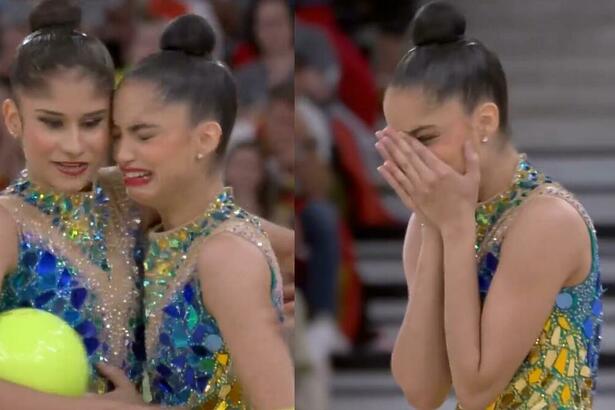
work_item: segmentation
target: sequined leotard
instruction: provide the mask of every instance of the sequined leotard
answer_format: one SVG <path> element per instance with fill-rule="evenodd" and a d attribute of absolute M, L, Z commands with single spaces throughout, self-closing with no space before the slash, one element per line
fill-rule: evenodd
<path fill-rule="evenodd" d="M 5 275 L 0 293 L 0 312 L 20 307 L 31 307 L 48 311 L 62 318 L 82 336 L 91 365 L 103 360 L 123 369 L 128 377 L 137 384 L 141 382 L 144 357 L 144 345 L 140 277 L 134 258 L 136 232 L 138 228 L 138 217 L 131 211 L 119 174 L 113 169 L 102 169 L 92 191 L 68 195 L 42 190 L 30 181 L 25 173 L 4 191 L 0 199 L 0 205 L 7 209 L 14 219 L 19 232 L 18 267 Z M 107 391 L 108 383 L 92 366 L 89 391 L 101 393 Z"/>
<path fill-rule="evenodd" d="M 485 299 L 498 266 L 501 247 L 508 227 L 512 222 L 518 209 L 537 195 L 547 195 L 561 198 L 575 207 L 586 223 L 591 242 L 592 262 L 590 271 L 584 281 L 574 286 L 561 288 L 542 331 L 523 362 L 506 388 L 487 409 L 492 410 L 526 409 L 537 410 L 546 409 L 550 410 L 563 409 L 588 410 L 592 408 L 592 398 L 597 369 L 602 316 L 601 285 L 596 234 L 591 220 L 579 202 L 568 192 L 535 168 L 521 155 L 512 187 L 497 197 L 479 206 L 476 211 L 476 249 L 478 264 L 479 289 L 482 301 Z"/>
<path fill-rule="evenodd" d="M 260 228 L 258 220 L 234 204 L 231 192 L 228 188 L 217 197 L 205 214 L 193 222 L 169 232 L 151 233 L 149 248 L 145 261 L 145 296 L 147 357 L 146 370 L 147 383 L 151 389 L 153 403 L 187 406 L 192 409 L 238 410 L 250 408 L 232 369 L 232 359 L 222 337 L 215 318 L 210 314 L 203 303 L 200 282 L 196 268 L 196 263 L 201 245 L 209 237 L 221 232 L 229 232 L 242 237 L 261 249 L 270 267 L 272 303 L 282 321 L 282 293 L 279 269 L 268 240 Z"/>

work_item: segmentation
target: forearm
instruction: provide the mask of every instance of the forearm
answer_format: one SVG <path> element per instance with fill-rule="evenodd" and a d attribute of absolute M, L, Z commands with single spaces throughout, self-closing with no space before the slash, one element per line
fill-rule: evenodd
<path fill-rule="evenodd" d="M 42 409 L 49 410 L 63 410 L 70 409 L 91 408 L 90 403 L 91 399 L 85 398 L 74 398 L 61 396 L 53 394 L 43 393 L 23 386 L 0 380 L 0 409 L 25 410 L 38 410 Z M 118 407 L 108 407 L 108 410 L 120 409 L 119 405 Z M 103 410 L 97 407 L 96 410 Z"/>
<path fill-rule="evenodd" d="M 408 289 L 409 301 L 404 319 L 397 339 L 392 358 L 392 368 L 395 379 L 402 388 L 408 400 L 419 409 L 438 407 L 447 395 L 450 388 L 450 372 L 448 366 L 444 332 L 443 313 L 444 293 L 441 238 L 438 232 L 432 229 L 424 229 L 422 233 L 422 242 L 416 266 L 405 266 L 405 269 L 415 269 L 414 279 Z"/>
<path fill-rule="evenodd" d="M 447 348 L 453 384 L 458 395 L 462 397 L 475 397 L 482 391 L 481 387 L 485 382 L 485 377 L 481 371 L 481 309 L 474 247 L 475 237 L 474 219 L 469 215 L 455 225 L 446 227 L 442 229 L 444 252 L 444 282 L 445 286 L 444 317 L 444 324 Z"/>
<path fill-rule="evenodd" d="M 290 259 L 294 259 L 295 239 L 295 234 L 294 230 L 275 224 L 265 219 L 261 219 L 261 224 L 264 231 L 266 232 L 278 260 L 282 261 Z"/>

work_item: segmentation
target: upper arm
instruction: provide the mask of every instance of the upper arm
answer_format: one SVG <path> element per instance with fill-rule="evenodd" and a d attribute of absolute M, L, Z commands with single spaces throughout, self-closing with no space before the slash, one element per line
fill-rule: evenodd
<path fill-rule="evenodd" d="M 17 226 L 13 218 L 10 214 L 4 207 L 0 206 L 0 283 L 7 272 L 12 270 L 17 266 L 18 260 L 18 231 Z"/>
<path fill-rule="evenodd" d="M 414 278 L 421 246 L 421 238 L 420 225 L 417 220 L 416 215 L 413 213 L 409 221 L 405 236 L 402 255 L 404 270 L 408 283 L 411 283 Z"/>
<path fill-rule="evenodd" d="M 204 301 L 208 309 L 216 319 L 234 362 L 234 367 L 255 408 L 282 408 L 290 406 L 294 403 L 294 372 L 290 355 L 271 298 L 271 273 L 264 254 L 255 246 L 249 242 L 230 233 L 222 233 L 210 238 L 203 244 L 198 265 Z"/>
<path fill-rule="evenodd" d="M 568 279 L 578 274 L 580 270 L 589 271 L 588 261 L 591 257 L 589 237 L 585 222 L 577 211 L 568 203 L 555 197 L 541 196 L 527 203 L 511 227 L 503 243 L 499 263 L 482 311 L 481 326 L 481 364 L 482 380 L 488 384 L 492 395 L 505 387 L 521 364 L 542 330 L 555 302 L 556 297 Z"/>

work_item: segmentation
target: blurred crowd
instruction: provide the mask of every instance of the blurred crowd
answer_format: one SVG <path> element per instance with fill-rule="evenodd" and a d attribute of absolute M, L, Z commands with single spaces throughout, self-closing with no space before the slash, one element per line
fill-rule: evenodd
<path fill-rule="evenodd" d="M 299 236 L 298 257 L 305 265 L 298 264 L 297 283 L 306 299 L 305 349 L 311 356 L 311 366 L 297 368 L 297 409 L 324 410 L 330 408 L 330 392 L 333 354 L 347 354 L 349 349 L 360 349 L 371 341 L 365 310 L 363 288 L 358 270 L 356 241 L 389 234 L 399 237 L 410 215 L 376 170 L 381 161 L 374 147 L 374 133 L 385 126 L 381 105 L 382 97 L 398 61 L 410 46 L 407 41 L 407 25 L 419 4 L 413 0 L 296 0 L 295 5 L 295 131 L 297 195 L 296 212 Z"/>

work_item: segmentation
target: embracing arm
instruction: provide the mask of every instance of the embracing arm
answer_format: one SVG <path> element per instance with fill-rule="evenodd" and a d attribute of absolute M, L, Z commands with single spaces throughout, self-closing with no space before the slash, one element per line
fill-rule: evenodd
<path fill-rule="evenodd" d="M 538 197 L 528 202 L 520 211 L 514 224 L 510 227 L 502 248 L 500 262 L 481 313 L 474 250 L 474 221 L 472 213 L 467 215 L 457 223 L 443 228 L 445 284 L 445 328 L 447 346 L 454 388 L 461 403 L 466 410 L 483 409 L 501 393 L 524 360 L 542 329 L 560 290 L 574 275 L 588 271 L 591 260 L 588 234 L 584 222 L 574 208 L 561 200 L 551 197 Z"/>
<path fill-rule="evenodd" d="M 216 319 L 233 358 L 233 366 L 253 406 L 259 410 L 277 410 L 294 406 L 294 371 L 289 350 L 287 346 L 270 297 L 271 275 L 265 257 L 257 247 L 245 240 L 229 233 L 222 233 L 208 239 L 203 245 L 198 267 L 202 285 L 204 299 L 207 307 Z"/>
<path fill-rule="evenodd" d="M 25 410 L 37 410 L 41 409 L 50 410 L 80 409 L 103 410 L 131 410 L 132 408 L 123 403 L 108 401 L 101 401 L 96 397 L 91 396 L 74 398 L 40 392 L 29 388 L 6 381 L 0 379 L 0 409 Z M 18 262 L 18 230 L 15 222 L 7 210 L 0 205 L 0 284 L 8 272 L 14 270 Z"/>
<path fill-rule="evenodd" d="M 294 278 L 295 239 L 295 234 L 294 230 L 275 224 L 265 219 L 261 219 L 261 224 L 263 229 L 267 234 L 280 265 L 281 270 L 285 276 L 285 283 L 287 278 L 290 274 Z"/>
<path fill-rule="evenodd" d="M 445 342 L 443 317 L 444 313 L 444 291 L 442 257 L 442 244 L 439 232 L 432 225 L 425 225 L 422 229 L 414 213 L 409 223 L 404 244 L 403 257 L 404 270 L 408 284 L 409 301 L 401 328 L 392 354 L 392 371 L 395 379 L 402 389 L 409 403 L 419 409 L 431 409 L 439 407 L 445 399 L 450 389 L 451 381 Z"/>

